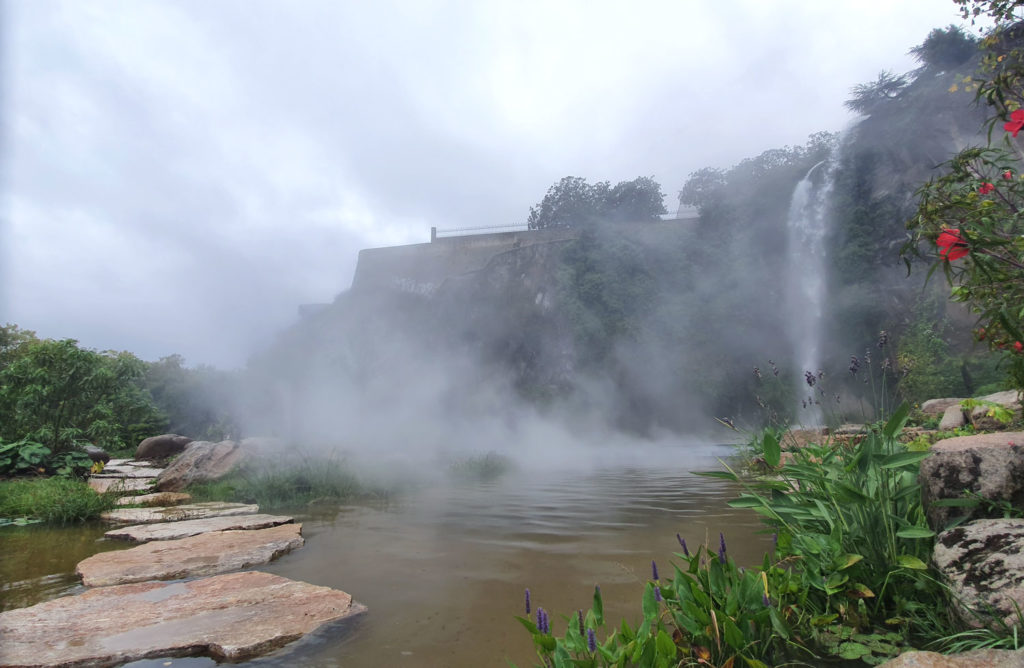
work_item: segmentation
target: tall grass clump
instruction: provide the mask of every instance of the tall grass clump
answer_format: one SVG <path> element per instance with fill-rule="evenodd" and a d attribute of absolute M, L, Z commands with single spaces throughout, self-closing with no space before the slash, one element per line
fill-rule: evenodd
<path fill-rule="evenodd" d="M 100 494 L 91 489 L 83 480 L 61 477 L 19 479 L 0 482 L 0 518 L 16 519 L 23 518 L 38 520 L 48 523 L 64 525 L 93 519 L 114 506 L 116 497 L 111 494 Z"/>
<path fill-rule="evenodd" d="M 244 469 L 218 481 L 189 487 L 189 491 L 196 500 L 234 501 L 259 504 L 263 509 L 296 508 L 315 502 L 345 502 L 357 498 L 386 496 L 386 490 L 364 484 L 350 468 L 344 458 L 333 456 L 297 456 L 283 461 L 277 466 L 260 465 Z"/>

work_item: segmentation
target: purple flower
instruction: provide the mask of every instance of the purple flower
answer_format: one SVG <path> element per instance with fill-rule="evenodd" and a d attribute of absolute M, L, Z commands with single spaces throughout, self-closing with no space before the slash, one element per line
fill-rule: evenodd
<path fill-rule="evenodd" d="M 577 612 L 578 626 L 581 637 L 584 633 L 584 619 L 583 614 L 581 608 Z"/>
<path fill-rule="evenodd" d="M 656 601 L 661 602 L 663 599 L 660 589 L 660 586 L 655 586 L 654 589 L 654 593 Z"/>
<path fill-rule="evenodd" d="M 593 628 L 587 630 L 587 644 L 588 650 L 592 653 L 596 652 L 597 645 L 596 634 Z"/>
<path fill-rule="evenodd" d="M 541 634 L 545 633 L 544 627 L 545 627 L 546 614 L 543 608 L 538 607 L 536 611 L 536 627 Z"/>
<path fill-rule="evenodd" d="M 659 580 L 659 576 L 657 567 L 656 563 L 653 559 L 651 562 L 652 576 L 652 580 L 656 581 Z"/>
<path fill-rule="evenodd" d="M 525 611 L 526 615 L 529 615 L 531 611 L 531 598 L 530 591 L 527 587 L 525 590 Z"/>
<path fill-rule="evenodd" d="M 779 536 L 777 532 L 773 534 L 772 540 L 773 544 L 773 552 L 776 552 L 778 548 L 778 544 Z"/>
<path fill-rule="evenodd" d="M 724 534 L 720 532 L 720 545 L 718 553 L 719 562 L 723 565 L 726 563 L 726 543 L 724 538 Z"/>
<path fill-rule="evenodd" d="M 771 602 L 767 594 L 763 594 L 762 599 L 763 603 L 765 607 L 770 607 L 771 603 Z"/>
<path fill-rule="evenodd" d="M 676 537 L 683 550 L 686 557 L 690 557 L 690 555 L 685 539 L 684 540 L 678 532 Z"/>

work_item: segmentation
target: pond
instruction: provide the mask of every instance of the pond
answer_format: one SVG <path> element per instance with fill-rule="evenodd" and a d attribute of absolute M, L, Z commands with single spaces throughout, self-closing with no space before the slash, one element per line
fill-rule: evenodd
<path fill-rule="evenodd" d="M 678 550 L 677 531 L 693 546 L 707 540 L 717 549 L 719 531 L 725 534 L 731 556 L 740 563 L 757 564 L 771 543 L 752 511 L 731 509 L 725 504 L 740 491 L 730 482 L 693 476 L 691 471 L 719 468 L 717 458 L 730 455 L 728 448 L 711 445 L 637 450 L 631 465 L 614 464 L 541 471 L 521 468 L 493 481 L 426 485 L 385 502 L 294 512 L 307 542 L 303 548 L 259 569 L 298 580 L 345 590 L 370 609 L 357 623 L 326 629 L 246 666 L 401 666 L 463 668 L 507 665 L 506 658 L 521 667 L 533 665 L 532 642 L 513 617 L 523 613 L 524 588 L 531 588 L 533 603 L 551 612 L 555 632 L 564 632 L 564 616 L 590 605 L 594 584 L 601 584 L 607 619 L 638 618 L 643 583 L 650 577 L 650 560 L 657 560 L 663 576 L 670 573 L 671 554 Z M 0 529 L 0 605 L 7 610 L 82 590 L 72 572 L 77 561 L 102 550 L 123 548 L 123 544 L 99 540 L 103 527 L 57 529 L 34 526 Z M 129 665 L 194 667 L 214 664 L 207 658 L 145 660 Z"/>

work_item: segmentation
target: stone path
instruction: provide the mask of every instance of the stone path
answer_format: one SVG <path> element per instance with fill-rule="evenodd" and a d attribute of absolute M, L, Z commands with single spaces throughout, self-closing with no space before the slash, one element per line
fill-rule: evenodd
<path fill-rule="evenodd" d="M 110 666 L 150 657 L 189 656 L 202 652 L 219 660 L 236 661 L 257 657 L 293 641 L 327 623 L 351 617 L 367 610 L 344 592 L 255 571 L 216 576 L 188 582 L 131 584 L 95 589 L 77 596 L 62 597 L 32 607 L 0 613 L 0 666 Z"/>
<path fill-rule="evenodd" d="M 133 540 L 144 544 L 125 550 L 102 552 L 80 562 L 75 569 L 86 586 L 98 588 L 21 609 L 0 613 L 0 666 L 110 666 L 147 657 L 195 655 L 198 651 L 220 660 L 236 661 L 256 657 L 295 640 L 325 624 L 354 616 L 367 610 L 346 593 L 260 572 L 224 573 L 265 563 L 304 545 L 300 526 L 291 517 L 259 514 L 257 505 L 214 502 L 176 505 L 190 495 L 163 493 L 121 497 L 119 504 L 164 503 L 155 507 L 115 509 L 101 515 L 107 523 L 135 525 L 107 531 L 106 538 Z M 149 491 L 159 471 L 146 462 L 113 459 L 101 474 L 92 476 L 88 484 L 99 491 Z M 153 581 L 198 578 L 174 583 Z"/>
<path fill-rule="evenodd" d="M 126 540 L 142 543 L 157 540 L 172 540 L 217 531 L 262 529 L 294 522 L 292 517 L 263 514 L 251 514 L 253 515 L 227 516 L 201 519 L 138 525 L 109 530 L 104 534 L 106 538 Z"/>
<path fill-rule="evenodd" d="M 105 512 L 101 514 L 101 519 L 107 522 L 119 524 L 138 524 L 199 519 L 222 516 L 244 515 L 257 513 L 259 509 L 258 505 L 222 502 L 203 502 L 166 507 L 120 508 Z"/>
<path fill-rule="evenodd" d="M 116 500 L 116 505 L 168 506 L 177 505 L 191 501 L 192 497 L 189 493 L 169 492 L 158 492 L 154 493 L 132 496 L 123 496 Z"/>
<path fill-rule="evenodd" d="M 223 573 L 265 563 L 304 545 L 300 524 L 283 524 L 275 527 L 253 530 L 218 531 L 172 540 L 151 542 L 126 550 L 104 552 L 85 559 L 77 565 L 76 572 L 82 579 L 84 585 L 92 587 L 156 580 L 167 580 Z"/>

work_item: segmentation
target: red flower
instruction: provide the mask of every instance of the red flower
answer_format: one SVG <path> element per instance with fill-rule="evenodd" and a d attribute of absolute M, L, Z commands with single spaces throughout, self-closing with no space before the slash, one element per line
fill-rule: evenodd
<path fill-rule="evenodd" d="M 936 243 L 939 249 L 939 256 L 949 261 L 954 261 L 968 255 L 969 247 L 966 241 L 963 237 L 959 229 L 946 228 L 938 237 Z"/>
<path fill-rule="evenodd" d="M 986 336 L 986 332 L 985 328 L 979 328 L 978 332 L 977 333 L 977 337 L 979 341 L 985 340 Z"/>
<path fill-rule="evenodd" d="M 1005 180 L 1011 180 L 1012 178 L 1012 172 L 1009 170 L 1002 172 L 1002 178 Z"/>
<path fill-rule="evenodd" d="M 1012 133 L 1012 136 L 1016 138 L 1021 129 L 1024 129 L 1024 109 L 1019 109 L 1012 112 L 1010 116 L 1010 120 L 1004 124 L 1004 130 Z"/>
<path fill-rule="evenodd" d="M 991 183 L 985 182 L 978 188 L 978 192 L 983 195 L 985 195 L 993 191 L 996 187 Z"/>
<path fill-rule="evenodd" d="M 1024 343 L 1023 345 L 1021 341 L 1015 341 L 1013 345 L 1014 350 L 1019 353 L 1024 351 Z"/>

